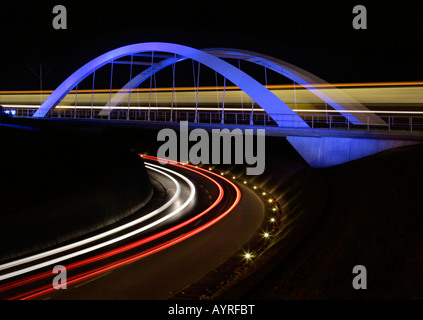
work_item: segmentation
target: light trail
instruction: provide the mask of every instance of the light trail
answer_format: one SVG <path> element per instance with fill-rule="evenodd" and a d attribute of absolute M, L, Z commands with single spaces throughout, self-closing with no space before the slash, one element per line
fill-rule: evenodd
<path fill-rule="evenodd" d="M 379 87 L 402 86 L 423 86 L 423 81 L 398 81 L 394 82 L 367 82 L 347 83 L 343 83 L 321 84 L 317 83 L 308 85 L 295 84 L 296 88 L 302 87 L 327 88 L 340 87 L 344 88 L 363 87 Z M 151 88 L 135 88 L 126 91 L 128 92 L 150 92 L 150 90 L 154 92 L 171 92 L 172 90 L 179 91 L 196 91 L 197 87 L 188 86 L 184 87 L 179 87 L 171 88 L 173 87 Z M 0 95 L 5 94 L 50 94 L 55 90 L 4 90 L 0 91 Z M 123 89 L 112 89 L 85 89 L 71 90 L 69 94 L 80 93 L 115 93 L 120 91 Z M 269 89 L 294 89 L 294 84 L 274 84 L 265 86 Z M 204 91 L 223 90 L 224 86 L 199 86 L 198 91 Z M 225 90 L 239 90 L 239 86 L 225 86 Z"/>
<path fill-rule="evenodd" d="M 412 82 L 377 82 L 321 84 L 312 84 L 313 88 L 319 89 L 323 95 L 331 93 L 334 88 L 340 90 L 353 99 L 337 96 L 337 102 L 346 104 L 351 103 L 391 105 L 412 105 L 421 106 L 423 101 L 423 82 L 419 81 Z M 104 108 L 107 104 L 111 93 L 117 93 L 120 89 L 92 89 L 86 90 L 71 91 L 67 96 L 62 99 L 61 108 L 65 110 L 70 107 L 75 107 L 76 95 L 79 104 L 85 108 L 90 108 L 93 104 L 93 110 Z M 226 89 L 225 100 L 226 107 L 232 104 L 251 104 L 251 100 L 247 94 L 241 97 L 239 88 L 235 86 L 205 86 L 197 88 L 200 93 L 198 97 L 199 106 L 223 100 L 223 89 Z M 295 91 L 293 84 L 267 85 L 268 89 L 289 105 L 296 103 L 297 105 L 306 104 L 320 104 L 324 101 L 309 91 L 307 86 L 295 85 Z M 53 91 L 0 91 L 0 100 L 6 108 L 16 107 L 39 108 L 41 94 L 47 95 Z M 158 88 L 153 92 L 159 106 L 170 102 L 172 93 L 176 93 L 175 97 L 179 104 L 195 104 L 197 87 L 181 87 L 167 88 Z M 128 91 L 131 93 L 130 106 L 126 106 L 134 109 L 138 105 L 154 107 L 154 103 L 150 103 L 151 98 L 149 88 L 138 88 Z M 56 112 L 61 106 L 57 105 Z M 294 102 L 294 90 L 296 97 Z"/>
<path fill-rule="evenodd" d="M 368 113 L 392 115 L 423 115 L 423 81 L 409 82 L 378 82 L 319 84 L 313 84 L 314 88 L 319 88 L 323 96 L 330 95 L 334 87 L 346 94 L 342 96 L 337 95 L 333 97 L 338 103 L 343 103 L 347 106 L 359 103 L 370 109 L 365 111 L 347 110 L 336 111 L 326 107 L 323 100 L 315 95 L 305 86 L 296 85 L 294 90 L 293 84 L 268 85 L 267 88 L 298 113 L 338 113 L 364 114 Z M 218 112 L 222 110 L 219 105 L 223 100 L 223 86 L 205 86 L 197 88 L 201 95 L 196 97 L 197 87 L 156 88 L 156 103 L 150 103 L 151 98 L 149 88 L 140 88 L 131 90 L 130 104 L 124 103 L 120 106 L 112 107 L 117 111 L 121 110 L 128 111 L 188 111 L 196 111 L 196 102 L 198 112 Z M 94 90 L 78 90 L 77 106 L 75 106 L 76 92 L 69 93 L 54 110 L 54 113 L 66 112 L 71 110 L 82 111 L 93 110 L 94 117 L 99 110 L 105 109 L 110 97 L 110 89 L 98 89 Z M 15 109 L 20 110 L 21 115 L 25 116 L 24 108 L 36 110 L 40 107 L 40 100 L 37 91 L 0 91 L 0 100 L 5 109 Z M 225 86 L 225 112 L 243 112 L 266 113 L 257 105 L 251 106 L 252 100 L 247 94 L 243 95 L 237 86 Z M 176 94 L 174 98 L 177 103 L 171 108 L 172 92 Z M 118 88 L 113 90 L 114 93 L 119 92 Z"/>
<path fill-rule="evenodd" d="M 364 114 L 368 113 L 377 114 L 419 114 L 423 115 L 423 111 L 407 110 L 402 111 L 388 110 L 347 110 L 305 109 L 299 108 L 296 111 L 300 116 L 302 112 L 327 113 L 349 113 Z M 170 110 L 177 111 L 195 111 L 196 107 L 140 107 L 123 107 L 120 106 L 112 108 L 116 110 L 145 111 L 163 111 L 161 110 L 170 111 Z M 104 109 L 104 106 L 98 106 L 94 107 L 88 106 L 77 106 L 76 108 L 73 106 L 62 106 L 61 109 L 78 110 L 88 110 L 92 109 L 96 110 L 100 110 Z M 238 112 L 243 112 L 247 115 L 251 113 L 251 109 L 241 108 L 225 107 L 225 113 Z M 202 107 L 197 109 L 198 113 L 205 112 L 221 112 L 223 108 L 211 107 Z M 6 108 L 25 109 L 31 108 L 36 110 L 40 105 L 23 106 L 11 105 L 2 105 Z M 253 113 L 266 113 L 262 108 L 254 108 Z"/>
<path fill-rule="evenodd" d="M 169 163 L 192 171 L 198 170 L 206 172 L 226 181 L 236 190 L 236 196 L 235 200 L 227 210 L 217 217 L 205 224 L 187 233 L 181 235 L 176 238 L 159 245 L 155 247 L 133 255 L 131 256 L 98 268 L 70 278 L 67 282 L 67 284 L 71 285 L 92 277 L 99 275 L 118 267 L 138 260 L 151 255 L 183 241 L 210 227 L 222 219 L 234 209 L 241 199 L 241 191 L 235 184 L 228 179 L 208 170 L 187 164 L 181 165 L 179 162 L 170 160 Z M 29 300 L 48 293 L 55 290 L 51 285 L 36 290 L 10 298 L 11 299 Z M 159 158 L 150 156 L 145 156 L 144 154 L 143 158 L 157 161 Z M 194 217 L 183 223 L 185 225 L 199 218 L 198 217 Z M 203 211 L 199 216 L 206 214 Z M 190 168 L 188 167 L 195 168 L 195 170 Z M 206 210 L 209 211 L 210 208 Z"/>
<path fill-rule="evenodd" d="M 195 186 L 188 179 L 176 172 L 165 168 L 160 168 L 166 171 L 171 172 L 187 182 L 191 190 L 189 198 L 180 206 L 175 210 L 163 217 L 145 226 L 123 235 L 101 243 L 78 251 L 74 252 L 40 263 L 8 273 L 0 275 L 0 281 L 30 272 L 66 260 L 88 253 L 128 238 L 132 236 L 145 231 L 174 216 L 186 207 L 193 199 L 195 195 Z M 180 186 L 174 178 L 162 172 L 165 175 L 173 181 L 177 187 L 177 191 L 169 202 L 145 216 L 113 229 L 83 240 L 74 243 L 32 256 L 7 263 L 0 266 L 1 270 L 28 263 L 76 248 L 93 242 L 126 229 L 153 217 L 167 208 L 177 200 L 180 194 Z M 145 166 L 159 167 L 158 166 L 150 164 Z M 160 172 L 159 170 L 152 168 L 152 170 Z"/>
<path fill-rule="evenodd" d="M 203 216 L 215 207 L 222 200 L 224 192 L 220 184 L 200 171 L 213 175 L 228 182 L 235 190 L 236 194 L 235 200 L 229 208 L 223 213 L 217 217 L 201 226 L 191 231 L 150 249 L 108 265 L 69 279 L 68 283 L 72 284 L 102 273 L 119 266 L 142 258 L 167 248 L 186 239 L 187 239 L 211 226 L 220 220 L 230 212 L 239 203 L 241 196 L 239 188 L 229 180 L 205 169 L 200 168 L 187 164 L 182 165 L 175 161 L 169 161 L 170 164 L 195 172 L 214 182 L 219 187 L 219 195 L 215 202 L 205 210 L 199 214 L 173 227 L 148 237 L 124 246 L 72 264 L 67 266 L 67 270 L 82 266 L 131 249 L 166 235 L 188 225 Z M 0 292 L 8 290 L 14 287 L 44 278 L 51 275 L 51 271 L 46 272 L 7 284 L 0 287 Z M 54 290 L 50 285 L 42 289 L 38 289 L 10 298 L 13 299 L 26 299 L 38 296 Z M 156 157 L 142 156 L 144 158 L 155 161 L 159 161 Z"/>

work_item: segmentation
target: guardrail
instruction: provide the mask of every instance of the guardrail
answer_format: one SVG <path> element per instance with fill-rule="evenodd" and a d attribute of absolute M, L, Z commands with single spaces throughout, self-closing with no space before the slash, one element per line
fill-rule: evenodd
<path fill-rule="evenodd" d="M 99 109 L 61 109 L 57 108 L 49 112 L 48 117 L 53 118 L 76 119 L 126 120 L 135 121 L 166 122 L 174 122 L 187 121 L 192 123 L 211 124 L 246 125 L 279 127 L 273 119 L 283 119 L 279 122 L 281 127 L 295 127 L 296 115 L 278 114 L 269 114 L 262 112 L 224 112 L 222 118 L 222 112 L 166 110 L 129 110 L 119 109 L 115 110 L 108 116 L 99 116 Z M 423 116 L 409 115 L 383 115 L 373 116 L 360 114 L 361 124 L 354 124 L 341 114 L 307 113 L 296 113 L 312 128 L 319 129 L 363 130 L 421 132 L 423 131 Z M 10 110 L 16 110 L 14 117 L 31 117 L 35 113 L 37 109 L 20 107 L 15 109 L 9 108 L 4 108 L 5 111 Z M 375 118 L 384 120 L 386 124 L 381 124 Z"/>

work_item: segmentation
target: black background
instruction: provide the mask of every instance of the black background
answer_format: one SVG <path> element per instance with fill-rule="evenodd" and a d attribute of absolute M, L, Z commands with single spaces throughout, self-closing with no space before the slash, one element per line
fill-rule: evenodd
<path fill-rule="evenodd" d="M 285 60 L 309 71 L 330 82 L 381 81 L 423 81 L 422 51 L 423 47 L 423 13 L 416 2 L 376 3 L 345 1 L 331 2 L 277 1 L 156 1 L 122 1 L 84 2 L 67 1 L 1 2 L 0 10 L 0 90 L 16 90 L 39 89 L 39 79 L 32 73 L 42 64 L 45 71 L 50 70 L 44 80 L 44 89 L 54 89 L 70 74 L 85 63 L 106 51 L 128 44 L 150 41 L 163 41 L 179 43 L 197 48 L 216 47 L 231 47 L 256 51 Z M 323 314 L 362 316 L 370 303 L 356 305 L 345 303 L 286 303 L 257 301 L 257 315 L 285 315 L 290 312 L 297 317 L 307 311 L 312 315 Z M 98 318 L 99 309 L 103 312 L 129 310 L 166 317 L 169 302 L 137 302 L 122 304 L 91 304 L 89 308 L 71 308 L 67 305 L 56 305 L 60 312 L 67 311 L 84 312 L 92 310 Z M 366 5 L 368 16 L 368 30 L 354 30 L 352 26 L 352 8 L 357 4 Z M 54 30 L 52 26 L 53 17 L 52 8 L 59 3 L 67 7 L 68 30 Z M 393 308 L 402 314 L 410 311 L 410 305 L 388 302 L 370 304 L 379 316 Z M 33 312 L 35 304 L 29 304 L 25 309 L 12 303 L 2 303 L 2 308 L 10 307 L 16 317 L 17 312 Z M 57 318 L 57 312 L 42 309 L 44 315 L 53 313 Z"/>
<path fill-rule="evenodd" d="M 423 66 L 421 62 L 423 25 L 422 11 L 416 2 L 399 2 L 392 4 L 385 2 L 373 3 L 348 1 L 329 2 L 275 1 L 121 1 L 112 2 L 36 1 L 30 3 L 11 1 L 1 4 L 0 33 L 0 90 L 16 90 L 39 89 L 39 80 L 31 70 L 38 72 L 41 63 L 44 71 L 43 89 L 54 89 L 69 75 L 85 63 L 106 51 L 128 44 L 150 41 L 165 41 L 187 45 L 195 48 L 222 47 L 245 49 L 267 54 L 294 64 L 313 73 L 329 82 L 388 81 L 422 81 Z M 52 25 L 53 16 L 52 9 L 57 3 L 67 7 L 67 30 L 55 30 Z M 357 3 L 367 7 L 367 30 L 355 30 L 352 26 L 353 15 L 352 10 Z"/>

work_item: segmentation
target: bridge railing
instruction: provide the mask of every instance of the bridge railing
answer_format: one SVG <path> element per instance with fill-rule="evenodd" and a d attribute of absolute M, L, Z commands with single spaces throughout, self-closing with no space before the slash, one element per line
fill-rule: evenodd
<path fill-rule="evenodd" d="M 280 126 L 289 128 L 296 127 L 295 121 L 299 121 L 296 115 L 278 114 L 268 114 L 261 111 L 253 112 L 227 112 L 205 111 L 165 110 L 149 110 L 119 109 L 115 110 L 108 116 L 101 116 L 98 109 L 71 108 L 62 109 L 57 108 L 50 112 L 47 116 L 51 118 L 74 119 L 93 119 L 104 120 L 166 122 L 174 122 L 187 121 L 191 123 L 208 124 L 247 125 L 274 127 L 279 125 L 272 119 L 284 119 L 279 121 Z M 299 112 L 297 113 L 312 129 L 324 129 L 380 131 L 392 131 L 423 132 L 423 116 L 419 115 L 395 114 L 389 115 L 389 114 L 374 116 L 360 114 L 361 124 L 354 124 L 345 117 L 340 114 L 310 113 L 303 113 Z M 4 108 L 5 112 L 14 110 L 13 115 L 16 117 L 31 117 L 38 110 L 34 108 L 20 108 Z M 385 121 L 385 124 L 380 124 L 376 119 Z"/>

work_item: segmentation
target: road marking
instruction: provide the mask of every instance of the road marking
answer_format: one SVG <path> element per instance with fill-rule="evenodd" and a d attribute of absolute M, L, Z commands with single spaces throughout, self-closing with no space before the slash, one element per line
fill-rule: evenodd
<path fill-rule="evenodd" d="M 96 277 L 92 278 L 77 285 L 74 285 L 73 288 L 78 288 L 90 283 L 107 275 L 112 272 L 110 271 L 107 272 Z"/>

